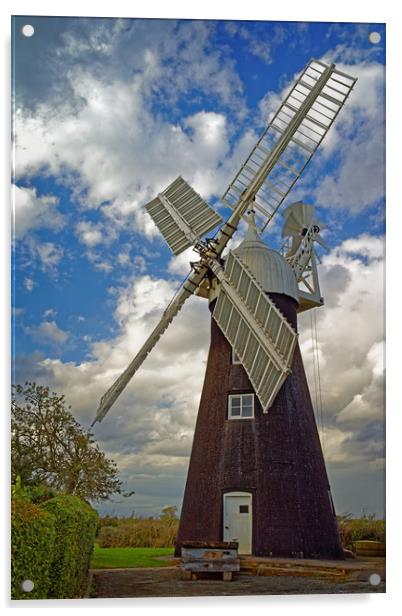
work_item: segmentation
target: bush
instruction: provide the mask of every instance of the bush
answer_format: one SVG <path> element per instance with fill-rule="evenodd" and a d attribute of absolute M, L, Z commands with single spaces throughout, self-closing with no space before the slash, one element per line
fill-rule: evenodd
<path fill-rule="evenodd" d="M 117 527 L 119 524 L 119 518 L 114 516 L 104 515 L 106 516 L 99 517 L 98 523 L 98 527 L 99 531 L 102 527 Z"/>
<path fill-rule="evenodd" d="M 72 598 L 82 596 L 86 588 L 88 571 L 92 554 L 97 527 L 98 513 L 79 497 L 67 495 L 60 495 L 41 504 L 42 508 L 55 516 L 56 543 L 51 575 L 51 580 L 48 598 Z"/>
<path fill-rule="evenodd" d="M 47 598 L 50 582 L 50 574 L 53 556 L 56 533 L 55 528 L 55 517 L 37 506 L 21 498 L 15 498 L 12 502 L 11 535 L 11 593 L 12 599 L 40 599 Z M 30 580 L 35 584 L 33 589 L 30 593 L 22 590 L 21 585 L 24 580 Z"/>
<path fill-rule="evenodd" d="M 113 522 L 113 525 L 106 526 L 101 524 L 97 541 L 100 547 L 172 547 L 175 545 L 179 521 L 177 518 L 170 517 L 155 520 L 151 519 L 129 518 L 118 520 L 116 525 L 116 518 Z"/>
<path fill-rule="evenodd" d="M 34 486 L 24 486 L 19 492 L 22 498 L 32 503 L 36 504 L 40 504 L 58 495 L 58 492 L 54 489 L 48 486 L 44 485 L 40 485 Z"/>
<path fill-rule="evenodd" d="M 346 549 L 353 549 L 353 542 L 363 540 L 372 540 L 385 542 L 385 520 L 375 518 L 375 516 L 369 515 L 364 516 L 361 518 L 353 518 L 349 515 L 346 515 L 338 517 L 338 521 L 342 544 Z"/>

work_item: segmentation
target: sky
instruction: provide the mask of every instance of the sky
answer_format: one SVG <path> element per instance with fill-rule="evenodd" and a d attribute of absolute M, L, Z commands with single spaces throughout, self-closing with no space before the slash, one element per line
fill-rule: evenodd
<path fill-rule="evenodd" d="M 381 24 L 324 23 L 37 17 L 16 17 L 13 26 L 13 129 L 14 133 L 13 244 L 13 356 L 14 382 L 33 380 L 65 395 L 75 417 L 87 428 L 94 417 L 101 396 L 137 352 L 189 270 L 190 250 L 174 258 L 143 206 L 180 174 L 225 217 L 228 213 L 218 201 L 283 98 L 285 92 L 311 58 L 321 59 L 358 78 L 354 91 L 284 206 L 300 199 L 315 205 L 329 251 L 321 252 L 320 283 L 326 306 L 315 311 L 323 413 L 317 412 L 319 429 L 337 513 L 384 513 L 384 208 L 385 192 L 384 161 L 385 26 Z M 209 313 L 204 299 L 191 298 L 103 422 L 92 429 L 103 450 L 117 462 L 127 490 L 136 490 L 133 497 L 100 505 L 100 511 L 118 514 L 157 515 L 165 505 L 181 505 L 209 341 Z M 300 343 L 314 403 L 318 399 L 310 315 L 300 316 Z M 283 216 L 279 212 L 264 239 L 278 249 Z M 20 28 L 29 22 L 35 29 L 33 37 L 24 37 Z M 381 41 L 372 44 L 369 34 L 379 32 Z"/>

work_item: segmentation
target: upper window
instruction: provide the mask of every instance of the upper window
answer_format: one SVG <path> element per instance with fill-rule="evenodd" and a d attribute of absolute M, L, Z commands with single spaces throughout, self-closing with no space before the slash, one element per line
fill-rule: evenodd
<path fill-rule="evenodd" d="M 229 399 L 228 418 L 231 419 L 254 418 L 254 394 L 237 394 L 235 395 L 229 395 Z"/>
<path fill-rule="evenodd" d="M 232 346 L 231 355 L 231 363 L 234 364 L 241 364 L 241 360 L 239 358 L 236 354 Z"/>

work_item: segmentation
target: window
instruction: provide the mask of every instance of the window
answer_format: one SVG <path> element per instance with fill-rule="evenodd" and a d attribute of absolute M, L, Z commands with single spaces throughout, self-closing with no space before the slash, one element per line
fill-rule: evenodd
<path fill-rule="evenodd" d="M 248 505 L 240 505 L 239 508 L 239 513 L 248 513 L 249 511 Z"/>
<path fill-rule="evenodd" d="M 241 361 L 236 354 L 232 346 L 231 355 L 231 362 L 233 365 L 237 365 L 241 364 Z"/>
<path fill-rule="evenodd" d="M 254 394 L 238 394 L 236 395 L 229 395 L 229 401 L 228 418 L 231 419 L 254 418 Z"/>

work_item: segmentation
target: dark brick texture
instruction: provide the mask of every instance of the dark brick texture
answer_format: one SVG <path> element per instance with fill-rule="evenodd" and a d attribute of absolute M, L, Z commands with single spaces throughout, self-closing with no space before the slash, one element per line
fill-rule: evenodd
<path fill-rule="evenodd" d="M 179 556 L 182 541 L 218 541 L 223 539 L 223 493 L 233 491 L 244 491 L 253 493 L 253 555 L 263 556 L 321 558 L 344 558 L 313 409 L 299 347 L 295 349 L 291 373 L 286 380 L 268 413 L 264 414 L 256 396 L 254 419 L 228 420 L 228 394 L 254 391 L 242 366 L 231 364 L 231 347 L 213 319 L 211 323 L 211 341 L 204 383 L 197 420 L 183 503 L 176 552 Z M 293 326 L 297 328 L 296 305 L 294 300 L 283 295 L 271 294 L 272 299 Z"/>

